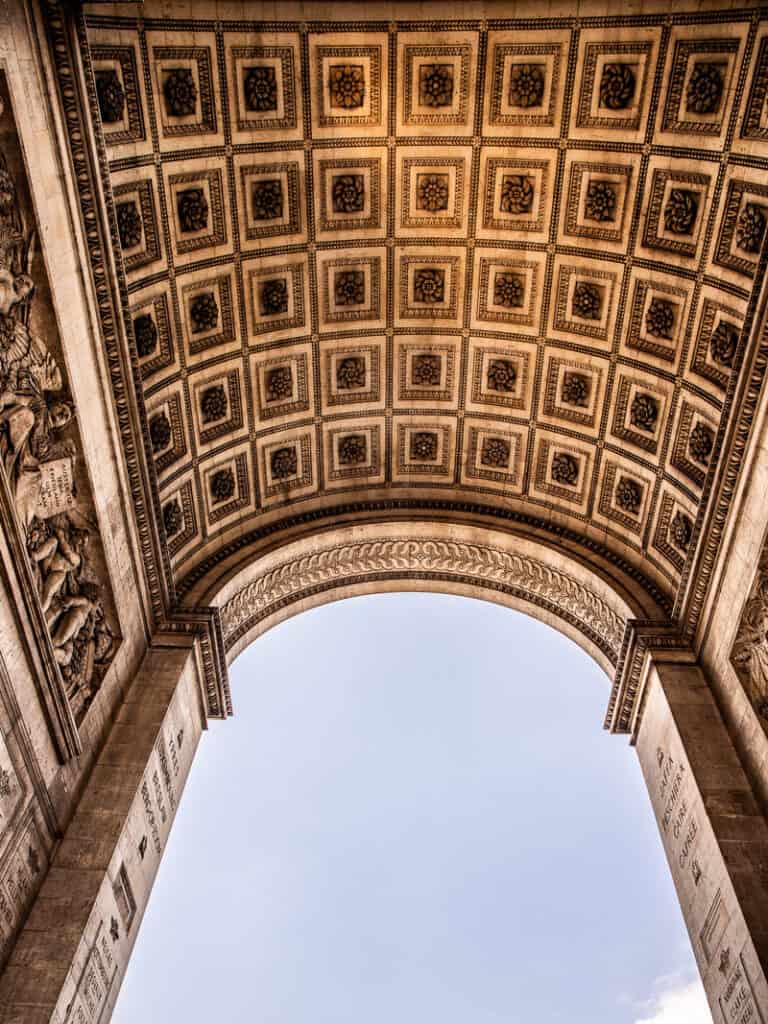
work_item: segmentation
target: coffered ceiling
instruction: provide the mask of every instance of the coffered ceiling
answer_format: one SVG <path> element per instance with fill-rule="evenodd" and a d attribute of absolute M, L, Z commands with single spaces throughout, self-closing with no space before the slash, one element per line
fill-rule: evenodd
<path fill-rule="evenodd" d="M 739 369 L 739 338 L 754 287 L 768 218 L 768 22 L 752 10 L 634 17 L 536 18 L 459 20 L 407 21 L 408 4 L 396 5 L 399 21 L 349 22 L 366 7 L 335 8 L 334 21 L 257 22 L 259 5 L 187 3 L 177 19 L 174 6 L 148 0 L 142 5 L 88 6 L 85 63 L 91 79 L 93 116 L 103 135 L 165 538 L 178 588 L 285 517 L 334 508 L 476 507 L 604 551 L 638 571 L 671 602 L 690 548 L 693 527 L 729 409 L 728 384 Z"/>

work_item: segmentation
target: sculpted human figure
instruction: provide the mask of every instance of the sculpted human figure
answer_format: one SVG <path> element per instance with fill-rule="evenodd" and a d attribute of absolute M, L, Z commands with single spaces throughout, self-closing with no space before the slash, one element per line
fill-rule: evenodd
<path fill-rule="evenodd" d="M 32 558 L 39 566 L 42 578 L 41 603 L 43 611 L 48 612 L 55 597 L 59 595 L 69 576 L 76 578 L 83 566 L 83 554 L 88 542 L 88 531 L 72 528 L 70 539 L 62 528 L 57 527 L 52 534 L 30 553 Z"/>
<path fill-rule="evenodd" d="M 768 564 L 762 560 L 758 570 L 757 582 L 753 593 L 747 603 L 733 649 L 733 662 L 748 675 L 752 699 L 763 717 L 768 718 Z"/>

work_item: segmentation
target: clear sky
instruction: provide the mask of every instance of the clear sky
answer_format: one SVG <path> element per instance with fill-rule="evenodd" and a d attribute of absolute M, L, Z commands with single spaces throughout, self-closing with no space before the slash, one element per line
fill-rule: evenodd
<path fill-rule="evenodd" d="M 254 1024 L 686 1024 L 711 1024 L 640 770 L 628 742 L 601 729 L 610 684 L 599 668 L 570 641 L 530 618 L 486 602 L 429 594 L 388 594 L 335 603 L 300 615 L 259 638 L 231 667 L 235 718 L 212 726 L 201 742 L 116 1010 L 115 1023 Z"/>

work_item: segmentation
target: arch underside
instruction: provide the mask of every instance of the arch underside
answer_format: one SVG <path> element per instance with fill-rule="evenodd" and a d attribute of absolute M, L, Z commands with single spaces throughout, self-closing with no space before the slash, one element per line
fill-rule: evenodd
<path fill-rule="evenodd" d="M 768 24 L 758 6 L 725 12 L 695 8 L 633 16 L 540 17 L 535 5 L 465 4 L 463 20 L 449 20 L 437 4 L 386 4 L 354 23 L 329 20 L 322 5 L 281 5 L 281 22 L 258 5 L 192 3 L 182 16 L 151 0 L 140 6 L 86 4 L 79 42 L 118 266 L 128 296 L 123 312 L 169 590 L 178 608 L 220 605 L 230 653 L 289 607 L 378 586 L 422 586 L 472 591 L 556 617 L 607 669 L 619 661 L 621 643 L 569 602 L 569 572 L 621 619 L 669 620 L 690 578 L 702 516 L 732 432 L 739 375 L 756 345 L 768 209 Z M 253 596 L 282 558 L 297 581 L 228 633 L 234 579 Z M 386 538 L 384 554 L 345 539 L 346 561 L 322 545 L 355 526 Z M 534 594 L 519 560 L 521 550 L 562 591 Z M 461 533 L 461 553 L 438 554 Z"/>

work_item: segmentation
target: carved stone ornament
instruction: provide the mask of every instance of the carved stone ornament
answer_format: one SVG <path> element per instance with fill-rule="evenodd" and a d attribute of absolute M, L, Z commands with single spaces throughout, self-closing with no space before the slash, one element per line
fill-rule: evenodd
<path fill-rule="evenodd" d="M 645 314 L 645 325 L 647 333 L 655 337 L 671 341 L 673 334 L 675 317 L 673 304 L 664 298 L 653 297 Z"/>
<path fill-rule="evenodd" d="M 274 402 L 290 400 L 293 394 L 293 376 L 292 367 L 288 365 L 271 368 L 266 372 L 265 379 L 267 401 Z"/>
<path fill-rule="evenodd" d="M 444 174 L 426 174 L 417 176 L 417 208 L 431 212 L 437 212 L 448 209 L 449 203 L 449 177 Z"/>
<path fill-rule="evenodd" d="M 484 465 L 496 468 L 508 468 L 511 454 L 511 447 L 508 441 L 502 438 L 493 437 L 484 439 L 482 444 L 480 461 Z"/>
<path fill-rule="evenodd" d="M 162 513 L 164 529 L 167 537 L 171 538 L 177 535 L 181 531 L 183 523 L 183 517 L 181 507 L 177 499 L 173 499 L 162 506 Z"/>
<path fill-rule="evenodd" d="M 338 451 L 339 463 L 343 465 L 357 465 L 365 463 L 367 458 L 367 440 L 365 434 L 354 434 L 343 437 L 340 441 Z"/>
<path fill-rule="evenodd" d="M 576 283 L 572 298 L 572 314 L 582 319 L 593 320 L 599 320 L 601 316 L 602 298 L 602 291 L 598 285 L 581 281 Z"/>
<path fill-rule="evenodd" d="M 633 68 L 628 64 L 616 62 L 604 64 L 599 88 L 600 100 L 600 106 L 610 110 L 620 110 L 627 109 L 631 104 L 634 98 L 636 89 L 636 78 Z"/>
<path fill-rule="evenodd" d="M 364 69 L 362 65 L 334 65 L 330 67 L 328 83 L 331 107 L 349 109 L 359 108 L 363 106 L 366 92 Z"/>
<path fill-rule="evenodd" d="M 620 476 L 616 487 L 615 496 L 615 500 L 618 507 L 628 514 L 635 516 L 639 514 L 642 500 L 642 487 L 638 482 L 631 478 L 624 476 Z"/>
<path fill-rule="evenodd" d="M 561 396 L 562 401 L 566 404 L 581 407 L 587 407 L 589 396 L 589 378 L 583 374 L 575 372 L 566 372 L 563 377 Z"/>
<path fill-rule="evenodd" d="M 671 233 L 681 235 L 691 235 L 695 224 L 699 206 L 699 197 L 697 193 L 686 189 L 672 189 L 663 212 L 665 228 Z"/>
<path fill-rule="evenodd" d="M 710 341 L 710 353 L 715 362 L 728 368 L 733 366 L 739 338 L 739 331 L 734 325 L 725 320 L 720 320 L 712 333 Z"/>
<path fill-rule="evenodd" d="M 688 550 L 692 538 L 693 524 L 690 518 L 685 514 L 679 510 L 677 510 L 671 521 L 669 529 L 670 538 L 675 547 L 684 552 Z"/>
<path fill-rule="evenodd" d="M 689 113 L 710 114 L 717 112 L 723 92 L 724 84 L 722 65 L 708 62 L 697 62 L 694 67 L 689 80 L 686 92 L 686 109 Z"/>
<path fill-rule="evenodd" d="M 195 114 L 197 105 L 198 91 L 191 69 L 186 67 L 181 67 L 169 70 L 163 85 L 163 92 L 167 115 L 173 117 L 187 117 Z"/>
<path fill-rule="evenodd" d="M 503 175 L 502 180 L 500 207 L 502 212 L 512 214 L 526 214 L 531 212 L 534 200 L 534 186 L 533 179 L 526 175 Z"/>
<path fill-rule="evenodd" d="M 704 423 L 699 421 L 690 433 L 689 440 L 689 451 L 693 459 L 703 465 L 707 465 L 713 450 L 715 437 L 714 432 L 711 427 Z"/>
<path fill-rule="evenodd" d="M 363 357 L 353 356 L 348 356 L 338 361 L 336 369 L 336 382 L 338 390 L 357 390 L 365 387 L 366 379 L 365 361 Z"/>
<path fill-rule="evenodd" d="M 736 243 L 738 248 L 750 254 L 759 254 L 766 231 L 766 209 L 755 203 L 747 202 L 739 215 L 736 227 Z"/>
<path fill-rule="evenodd" d="M 273 451 L 270 456 L 270 468 L 272 478 L 278 480 L 296 476 L 298 463 L 297 454 L 297 449 L 293 446 L 286 446 Z"/>
<path fill-rule="evenodd" d="M 637 392 L 633 398 L 630 409 L 630 421 L 633 426 L 647 433 L 653 434 L 656 429 L 659 413 L 659 401 L 649 393 Z"/>
<path fill-rule="evenodd" d="M 193 333 L 201 333 L 213 330 L 219 323 L 219 308 L 213 292 L 204 292 L 194 297 L 190 305 L 190 312 Z"/>
<path fill-rule="evenodd" d="M 550 471 L 552 480 L 559 484 L 570 486 L 574 486 L 577 484 L 579 475 L 579 463 L 577 459 L 569 453 L 563 452 L 556 452 L 553 457 Z"/>
<path fill-rule="evenodd" d="M 615 188 L 611 183 L 606 181 L 595 180 L 589 182 L 585 204 L 585 216 L 589 219 L 599 222 L 614 221 L 616 216 L 617 196 Z"/>
<path fill-rule="evenodd" d="M 433 304 L 444 301 L 445 285 L 445 271 L 435 268 L 419 268 L 414 275 L 414 298 L 418 303 Z"/>
<path fill-rule="evenodd" d="M 506 551 L 491 544 L 473 543 L 431 535 L 420 537 L 387 537 L 337 544 L 283 561 L 245 586 L 230 598 L 222 609 L 222 626 L 227 648 L 275 610 L 301 600 L 304 596 L 352 579 L 373 578 L 415 572 L 427 580 L 433 575 L 443 578 L 472 578 L 480 587 L 485 583 L 495 588 L 513 585 L 519 595 L 533 602 L 561 607 L 562 613 L 597 642 L 615 662 L 621 646 L 625 623 L 598 594 L 566 573 L 533 558 Z"/>
<path fill-rule="evenodd" d="M 12 123 L 4 76 L 0 75 L 6 124 L 0 156 L 0 471 L 4 474 L 20 543 L 26 552 L 43 625 L 59 675 L 46 681 L 46 691 L 58 690 L 57 706 L 69 706 L 74 723 L 80 724 L 99 689 L 118 646 L 117 625 L 106 562 L 73 403 L 68 390 L 65 363 L 50 297 L 40 238 L 26 188 L 17 190 L 16 179 L 24 174 L 23 154 Z M 70 756 L 73 727 L 54 711 L 63 754 Z"/>
<path fill-rule="evenodd" d="M 768 728 L 768 548 L 763 547 L 754 581 L 741 618 L 731 655 L 733 664 L 738 672 L 750 701 L 762 720 L 764 728 Z"/>
<path fill-rule="evenodd" d="M 214 503 L 219 504 L 230 499 L 234 496 L 236 487 L 234 474 L 231 468 L 226 468 L 214 472 L 210 478 L 210 492 Z"/>
<path fill-rule="evenodd" d="M 453 101 L 454 81 L 453 66 L 449 64 L 425 64 L 420 67 L 419 78 L 419 101 L 423 106 L 438 107 L 450 106 Z"/>
<path fill-rule="evenodd" d="M 251 191 L 253 219 L 259 221 L 266 221 L 280 219 L 283 215 L 284 203 L 282 183 L 279 179 L 267 179 L 254 182 Z"/>
<path fill-rule="evenodd" d="M 97 98 L 101 119 L 104 124 L 113 124 L 123 120 L 125 106 L 125 93 L 121 81 L 115 69 L 104 69 L 96 72 L 95 81 Z"/>
<path fill-rule="evenodd" d="M 340 306 L 361 305 L 365 300 L 365 279 L 363 271 L 354 270 L 350 271 L 337 272 L 334 276 L 334 296 L 336 304 Z"/>
<path fill-rule="evenodd" d="M 136 248 L 142 241 L 142 218 L 135 200 L 116 204 L 116 216 L 121 247 L 125 250 Z"/>
<path fill-rule="evenodd" d="M 180 192 L 177 197 L 177 209 L 179 224 L 182 232 L 187 233 L 200 232 L 208 227 L 209 205 L 203 188 L 189 188 Z"/>
<path fill-rule="evenodd" d="M 268 65 L 250 67 L 246 69 L 243 81 L 243 91 L 246 109 L 252 112 L 265 112 L 276 111 L 278 107 L 278 90 L 275 67 Z"/>
<path fill-rule="evenodd" d="M 206 388 L 202 393 L 200 401 L 201 417 L 203 424 L 213 423 L 225 418 L 228 410 L 228 402 L 225 387 L 219 383 Z"/>
<path fill-rule="evenodd" d="M 545 69 L 544 65 L 525 63 L 527 64 L 514 64 L 511 68 L 508 98 L 510 106 L 527 109 L 541 106 L 545 89 Z"/>
<path fill-rule="evenodd" d="M 439 386 L 441 382 L 441 356 L 436 354 L 418 354 L 413 357 L 411 368 L 412 384 L 421 387 L 426 386 L 430 387 Z"/>
<path fill-rule="evenodd" d="M 525 289 L 524 279 L 519 275 L 508 272 L 500 272 L 494 276 L 494 304 L 509 308 L 519 308 L 523 306 Z"/>
<path fill-rule="evenodd" d="M 436 460 L 438 452 L 438 438 L 436 433 L 424 431 L 416 431 L 410 435 L 410 458 L 415 461 L 420 461 L 424 462 Z"/>
<path fill-rule="evenodd" d="M 154 454 L 158 454 L 168 448 L 172 442 L 172 429 L 171 424 L 164 411 L 150 418 L 149 423 L 149 431 L 152 448 Z"/>
<path fill-rule="evenodd" d="M 138 354 L 140 358 L 146 358 L 155 352 L 157 347 L 158 339 L 158 334 L 157 327 L 151 314 L 141 314 L 133 320 L 133 328 Z"/>
<path fill-rule="evenodd" d="M 507 393 L 512 393 L 516 390 L 517 372 L 515 364 L 509 360 L 501 359 L 493 359 L 489 361 L 487 375 L 487 387 L 491 390 Z"/>
<path fill-rule="evenodd" d="M 358 213 L 364 210 L 365 202 L 364 176 L 360 174 L 345 174 L 332 177 L 332 203 L 334 212 L 344 214 Z"/>
<path fill-rule="evenodd" d="M 288 309 L 288 288 L 287 281 L 283 278 L 265 280 L 262 285 L 260 291 L 260 307 L 262 316 L 272 316 L 287 313 Z"/>

